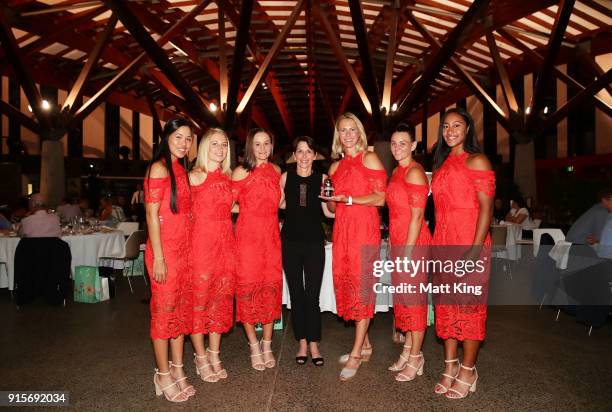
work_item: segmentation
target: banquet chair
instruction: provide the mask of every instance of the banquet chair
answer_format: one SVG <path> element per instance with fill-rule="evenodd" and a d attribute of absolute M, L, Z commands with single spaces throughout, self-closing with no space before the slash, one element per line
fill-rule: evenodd
<path fill-rule="evenodd" d="M 15 251 L 15 292 L 16 302 L 18 306 L 29 302 L 42 295 L 48 304 L 66 304 L 66 300 L 71 288 L 70 276 L 71 272 L 71 253 L 69 245 L 59 238 L 51 237 L 47 238 L 22 238 L 19 242 Z"/>
<path fill-rule="evenodd" d="M 139 223 L 137 222 L 119 222 L 117 226 L 117 230 L 123 231 L 124 235 L 124 236 L 129 237 L 131 234 L 139 229 Z"/>
<path fill-rule="evenodd" d="M 491 256 L 500 259 L 506 259 L 508 255 L 507 238 L 508 226 L 493 226 L 491 229 Z M 504 261 L 503 269 L 505 273 L 507 266 L 509 270 L 510 277 L 512 280 L 512 262 L 511 259 L 508 267 Z M 497 268 L 497 262 L 496 265 Z"/>
<path fill-rule="evenodd" d="M 554 240 L 555 244 L 561 240 L 565 240 L 565 236 L 562 230 L 553 228 L 546 228 L 542 229 L 533 229 L 533 256 L 537 257 L 540 246 L 540 242 L 542 234 L 546 233 L 550 235 Z"/>
<path fill-rule="evenodd" d="M 534 229 L 538 229 L 540 226 L 542 222 L 542 219 L 533 219 L 532 222 L 532 228 Z"/>
<path fill-rule="evenodd" d="M 123 253 L 121 256 L 109 257 L 100 257 L 100 259 L 107 259 L 122 260 L 124 264 L 123 267 L 123 276 L 128 279 L 129 286 L 133 295 L 133 289 L 130 278 L 133 274 L 134 266 L 134 261 L 140 257 L 141 244 L 146 243 L 146 232 L 143 230 L 136 230 L 126 239 Z M 127 270 L 127 261 L 131 262 L 129 268 L 131 271 L 129 276 L 126 276 Z M 145 284 L 147 283 L 145 275 L 144 277 Z"/>

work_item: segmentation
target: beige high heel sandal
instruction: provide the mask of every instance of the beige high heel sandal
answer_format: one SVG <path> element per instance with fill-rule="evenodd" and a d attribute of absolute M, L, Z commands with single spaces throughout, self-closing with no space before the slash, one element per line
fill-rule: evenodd
<path fill-rule="evenodd" d="M 400 360 L 396 361 L 395 363 L 388 367 L 388 370 L 394 372 L 398 372 L 404 369 L 409 360 L 409 359 L 403 356 L 404 351 L 401 352 L 399 356 Z M 403 345 L 403 348 L 406 349 L 410 350 L 412 346 L 410 345 Z M 399 363 L 403 361 L 403 363 L 399 364 Z"/>
<path fill-rule="evenodd" d="M 266 368 L 265 364 L 263 361 L 263 355 L 261 352 L 260 342 L 247 344 L 251 347 L 255 347 L 255 346 L 259 349 L 259 353 L 250 355 L 251 359 L 251 364 L 252 368 L 258 371 L 264 371 Z M 261 361 L 262 362 L 256 362 L 252 359 L 256 357 L 260 357 Z M 253 352 L 252 348 L 250 352 Z"/>
<path fill-rule="evenodd" d="M 373 352 L 373 347 L 365 348 L 362 347 L 360 359 L 364 362 L 368 362 Z M 350 356 L 348 353 L 343 355 L 338 360 L 340 364 L 344 364 L 347 363 Z"/>
<path fill-rule="evenodd" d="M 264 364 L 266 368 L 274 368 L 276 364 L 276 362 L 274 358 L 272 359 L 267 361 L 266 362 L 264 358 Z M 263 351 L 263 344 L 262 346 L 261 344 L 262 356 L 268 353 L 272 354 L 273 352 L 271 349 L 267 351 Z M 269 343 L 271 348 L 271 345 L 272 341 L 266 341 L 262 339 L 261 342 L 262 344 L 265 343 Z"/>
<path fill-rule="evenodd" d="M 218 371 L 215 370 L 215 366 L 222 364 L 222 360 L 221 362 L 220 358 L 218 362 L 211 362 L 210 364 L 215 372 L 221 380 L 222 379 L 226 379 L 228 375 L 226 370 L 223 368 Z M 207 352 L 212 354 L 219 355 L 221 351 L 213 351 L 209 348 L 206 349 Z"/>
<path fill-rule="evenodd" d="M 448 388 L 441 383 L 439 382 L 435 384 L 434 391 L 437 394 L 444 394 L 448 392 Z M 458 367 L 457 372 L 454 376 L 444 373 L 442 373 L 442 376 L 451 379 L 451 385 L 453 384 L 452 383 L 456 378 L 459 373 L 459 369 Z M 445 363 L 452 363 L 457 362 L 460 366 L 458 358 L 454 358 L 456 359 L 444 360 Z M 441 388 L 440 390 L 438 389 Z"/>
<path fill-rule="evenodd" d="M 476 370 L 476 366 L 471 367 L 467 367 L 459 363 L 460 368 L 474 372 L 473 376 L 475 376 L 475 380 L 471 383 L 464 381 L 456 377 L 455 381 L 467 387 L 467 389 L 464 393 L 460 392 L 452 387 L 448 389 L 447 393 L 445 394 L 446 398 L 451 399 L 462 399 L 466 397 L 471 392 L 475 393 L 477 386 L 476 386 L 478 378 L 478 374 Z"/>
<path fill-rule="evenodd" d="M 208 361 L 208 355 L 198 355 L 194 352 L 194 361 L 196 368 L 196 373 L 204 382 L 213 383 L 217 382 L 219 380 L 219 376 L 214 371 L 211 365 Z M 208 370 L 213 372 L 204 376 L 201 371 L 201 370 L 205 368 L 211 368 Z M 198 365 L 197 359 L 206 359 L 206 364 Z"/>
<path fill-rule="evenodd" d="M 421 361 L 418 366 L 414 366 L 409 363 L 406 363 L 406 367 L 416 370 L 416 374 L 412 376 L 407 375 L 401 372 L 396 375 L 395 380 L 401 382 L 405 382 L 414 380 L 418 376 L 423 376 L 423 370 L 425 361 L 422 352 L 420 352 L 419 355 L 415 355 L 409 354 L 409 358 L 421 358 Z"/>
<path fill-rule="evenodd" d="M 357 356 L 349 355 L 349 358 L 352 358 L 358 360 L 358 365 L 356 369 L 344 367 L 341 371 L 340 375 L 339 376 L 340 381 L 347 381 L 353 378 L 356 374 L 362 362 L 362 358 Z"/>
<path fill-rule="evenodd" d="M 186 375 L 181 378 L 175 378 L 172 374 L 172 368 L 176 368 L 181 369 L 183 368 L 183 364 L 174 364 L 170 361 L 168 361 L 171 375 L 177 385 L 183 392 L 189 396 L 194 396 L 196 392 L 196 391 L 192 384 L 187 386 L 183 388 L 182 389 L 179 383 L 187 380 L 187 379 Z"/>
<path fill-rule="evenodd" d="M 156 368 L 153 380 L 156 396 L 160 396 L 163 394 L 166 399 L 171 402 L 178 403 L 184 402 L 188 400 L 189 396 L 181 390 L 179 386 L 174 382 L 164 387 L 161 387 L 156 378 L 158 376 L 166 376 L 171 375 L 170 371 L 166 372 L 160 372 Z M 166 391 L 176 385 L 177 391 L 174 395 L 170 397 Z M 181 400 L 178 398 L 182 396 Z"/>

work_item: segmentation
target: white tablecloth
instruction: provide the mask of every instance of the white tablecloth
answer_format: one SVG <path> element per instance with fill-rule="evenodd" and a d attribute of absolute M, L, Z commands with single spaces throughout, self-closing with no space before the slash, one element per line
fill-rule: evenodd
<path fill-rule="evenodd" d="M 73 274 L 75 266 L 98 266 L 99 257 L 117 257 L 122 255 L 124 251 L 125 243 L 123 232 L 119 231 L 114 231 L 107 233 L 98 233 L 83 235 L 74 235 L 62 236 L 61 239 L 67 242 L 70 248 L 72 257 L 71 267 Z M 14 256 L 20 237 L 14 237 L 0 236 L 0 261 L 6 264 L 0 264 L 0 288 L 7 288 L 12 291 L 14 287 Z M 109 262 L 113 265 L 113 260 Z"/>
<path fill-rule="evenodd" d="M 331 312 L 336 313 L 336 303 L 333 283 L 332 266 L 332 244 L 330 243 L 325 246 L 325 264 L 320 295 L 320 307 L 322 312 Z M 392 295 L 388 293 L 380 293 L 376 295 L 376 303 L 375 312 L 388 312 L 390 307 L 392 307 Z M 283 272 L 283 288 L 282 303 L 290 309 L 291 305 L 288 286 Z M 388 271 L 380 278 L 379 282 L 386 284 L 391 284 L 391 275 Z M 384 242 L 381 248 L 381 257 L 383 260 L 386 256 L 386 245 Z"/>

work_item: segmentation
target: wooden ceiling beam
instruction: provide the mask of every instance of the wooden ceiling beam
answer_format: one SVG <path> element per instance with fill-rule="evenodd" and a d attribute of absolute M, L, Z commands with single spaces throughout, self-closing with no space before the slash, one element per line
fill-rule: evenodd
<path fill-rule="evenodd" d="M 475 0 L 466 12 L 461 20 L 450 33 L 439 49 L 433 53 L 427 64 L 426 68 L 398 109 L 395 116 L 395 122 L 397 122 L 408 114 L 418 100 L 424 98 L 430 85 L 444 66 L 450 59 L 457 48 L 464 43 L 465 39 L 469 35 L 477 21 L 483 17 L 487 10 L 489 4 L 489 0 Z"/>
<path fill-rule="evenodd" d="M 544 101 L 543 97 L 547 84 L 550 80 L 550 75 L 554 66 L 562 41 L 574 7 L 575 0 L 562 0 L 558 8 L 557 14 L 546 49 L 548 50 L 537 76 L 531 101 L 529 105 L 530 110 L 526 120 L 526 129 L 531 130 L 539 117 L 539 111 Z"/>
<path fill-rule="evenodd" d="M 220 98 L 219 100 L 220 110 L 224 112 L 227 108 L 228 90 L 228 76 L 227 53 L 226 41 L 225 20 L 225 14 L 222 9 L 218 7 L 218 36 L 219 58 L 219 94 Z"/>
<path fill-rule="evenodd" d="M 9 118 L 16 121 L 20 124 L 36 134 L 40 134 L 40 128 L 39 124 L 30 117 L 23 113 L 18 109 L 3 100 L 0 100 L 0 113 L 4 114 Z"/>
<path fill-rule="evenodd" d="M 85 84 L 88 80 L 94 67 L 95 67 L 104 48 L 107 44 L 112 35 L 118 20 L 117 16 L 113 14 L 110 18 L 104 31 L 97 38 L 95 47 L 91 51 L 86 62 L 83 67 L 69 93 L 62 107 L 62 112 L 68 113 L 72 113 L 76 112 L 77 106 L 75 106 L 75 102 L 81 101 L 83 94 Z"/>
<path fill-rule="evenodd" d="M 0 9 L 0 41 L 4 50 L 6 57 L 10 63 L 13 71 L 29 102 L 37 121 L 44 130 L 50 129 L 51 123 L 46 111 L 42 109 L 42 98 L 38 89 L 29 72 L 29 66 L 22 55 L 11 28 L 5 15 L 6 10 Z"/>
<path fill-rule="evenodd" d="M 382 106 L 387 115 L 391 112 L 391 95 L 393 79 L 393 74 L 394 58 L 397 46 L 399 15 L 399 1 L 394 0 L 391 6 L 393 6 L 389 31 L 389 39 L 385 67 L 385 73 L 382 100 Z"/>
<path fill-rule="evenodd" d="M 120 0 L 105 0 L 105 2 L 117 15 L 125 27 L 129 30 L 131 35 L 135 38 L 148 55 L 162 71 L 169 80 L 178 90 L 184 98 L 192 112 L 191 115 L 203 121 L 210 126 L 218 126 L 219 122 L 216 118 L 204 104 L 200 98 L 169 59 L 165 51 L 158 45 L 126 3 Z M 181 27 L 184 27 L 185 22 L 183 21 Z M 207 1 L 202 3 L 207 5 Z"/>
<path fill-rule="evenodd" d="M 371 104 L 371 114 L 375 125 L 379 132 L 383 132 L 383 122 L 380 110 L 381 106 L 377 81 L 370 54 L 366 25 L 359 0 L 349 0 L 349 6 L 352 18 L 352 21 L 359 52 L 364 80 L 368 97 Z"/>
<path fill-rule="evenodd" d="M 249 30 L 252 14 L 254 0 L 242 0 L 238 26 L 234 23 L 237 30 L 237 37 L 235 41 L 232 69 L 228 89 L 228 100 L 227 109 L 225 116 L 224 129 L 230 131 L 234 126 L 234 119 L 238 103 L 239 88 L 241 81 L 243 65 L 245 58 L 246 45 L 249 40 Z M 221 2 L 217 2 L 221 6 Z M 229 7 L 232 11 L 234 9 Z"/>
<path fill-rule="evenodd" d="M 489 29 L 486 33 L 486 37 L 490 52 L 493 59 L 496 72 L 507 106 L 511 112 L 518 113 L 519 107 L 510 82 L 506 68 L 502 59 L 494 36 L 492 32 Z"/>
<path fill-rule="evenodd" d="M 346 75 L 350 80 L 357 91 L 363 105 L 368 114 L 372 114 L 372 106 L 364 89 L 360 82 L 358 77 L 348 60 L 333 28 L 325 12 L 321 8 L 321 4 L 317 1 L 314 5 L 313 10 L 322 27 L 329 42 L 333 52 Z"/>

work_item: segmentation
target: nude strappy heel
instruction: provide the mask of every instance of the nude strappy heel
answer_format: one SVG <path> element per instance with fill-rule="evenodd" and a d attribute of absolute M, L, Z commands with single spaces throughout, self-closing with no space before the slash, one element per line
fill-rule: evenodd
<path fill-rule="evenodd" d="M 189 398 L 189 396 L 181 390 L 175 382 L 172 383 L 164 387 L 161 387 L 156 378 L 158 376 L 166 376 L 171 375 L 170 371 L 166 372 L 160 372 L 156 368 L 153 380 L 156 395 L 160 396 L 163 394 L 167 401 L 178 403 L 187 401 Z M 169 396 L 166 391 L 176 385 L 177 391 L 174 396 Z M 177 399 L 181 396 L 184 396 L 180 399 Z"/>
<path fill-rule="evenodd" d="M 401 372 L 396 375 L 395 380 L 401 382 L 405 382 L 414 380 L 418 376 L 422 376 L 425 362 L 422 351 L 417 355 L 408 354 L 410 358 L 420 358 L 421 360 L 418 366 L 414 366 L 407 362 L 405 366 L 417 371 L 416 374 L 412 376 L 407 375 Z"/>
<path fill-rule="evenodd" d="M 213 370 L 211 365 L 208 361 L 207 355 L 198 355 L 194 352 L 194 362 L 196 367 L 196 371 L 197 375 L 201 377 L 204 382 L 214 383 L 219 380 L 219 376 Z M 213 371 L 205 376 L 203 376 L 201 370 L 208 367 Z M 197 359 L 206 359 L 206 364 L 198 365 Z"/>
<path fill-rule="evenodd" d="M 221 360 L 219 358 L 219 361 L 215 362 L 211 362 L 210 364 L 213 368 L 213 369 L 220 379 L 226 379 L 228 375 L 226 370 L 223 368 L 218 371 L 215 371 L 215 366 L 222 364 Z M 212 354 L 219 355 L 221 351 L 214 351 L 209 348 L 206 349 L 207 352 Z"/>
<path fill-rule="evenodd" d="M 273 359 L 266 361 L 264 359 L 264 364 L 266 368 L 275 368 L 273 367 L 277 364 L 276 363 L 275 359 Z M 261 346 L 262 352 L 262 356 L 265 354 L 269 353 L 273 353 L 273 350 L 263 351 L 263 345 Z M 269 343 L 271 346 L 272 341 L 269 341 L 261 340 L 261 343 Z"/>
<path fill-rule="evenodd" d="M 409 360 L 409 359 L 403 356 L 403 351 L 399 356 L 400 359 L 389 367 L 388 366 L 388 370 L 394 372 L 398 372 L 404 369 Z M 403 348 L 406 349 L 410 350 L 412 346 L 410 345 L 403 345 Z M 402 360 L 404 362 L 400 364 L 399 364 Z"/>
<path fill-rule="evenodd" d="M 461 399 L 466 397 L 471 392 L 476 392 L 478 376 L 475 365 L 472 367 L 467 367 L 459 363 L 460 368 L 474 372 L 475 380 L 471 383 L 467 382 L 460 379 L 456 377 L 455 381 L 467 387 L 467 389 L 463 393 L 453 388 L 449 388 L 445 396 L 449 399 Z"/>
<path fill-rule="evenodd" d="M 344 367 L 341 371 L 339 378 L 342 381 L 347 381 L 353 378 L 356 374 L 362 362 L 362 358 L 357 356 L 349 355 L 349 358 L 352 358 L 358 360 L 358 365 L 356 369 Z"/>
<path fill-rule="evenodd" d="M 181 387 L 179 383 L 187 380 L 187 379 L 186 375 L 181 378 L 175 378 L 172 374 L 172 368 L 178 368 L 182 369 L 183 368 L 183 364 L 174 364 L 170 361 L 168 361 L 171 375 L 175 382 L 182 391 L 189 396 L 194 396 L 196 392 L 195 388 L 191 385 L 185 386 L 187 387 L 181 389 Z"/>
<path fill-rule="evenodd" d="M 265 364 L 263 361 L 263 354 L 261 353 L 261 349 L 259 341 L 254 343 L 249 343 L 249 347 L 253 347 L 257 346 L 259 350 L 259 353 L 250 355 L 251 359 L 252 368 L 258 371 L 264 371 L 266 368 Z M 262 362 L 254 362 L 254 357 L 261 357 Z M 251 351 L 252 353 L 252 348 Z"/>
<path fill-rule="evenodd" d="M 434 391 L 437 394 L 443 394 L 447 392 L 448 392 L 448 388 L 442 384 L 438 382 L 435 386 Z M 442 372 L 442 376 L 451 379 L 451 385 L 453 384 L 452 383 L 456 378 L 459 373 L 459 367 L 455 376 L 450 375 Z M 457 357 L 454 359 L 448 360 L 444 360 L 445 363 L 452 363 L 457 362 L 459 365 L 459 361 Z"/>

